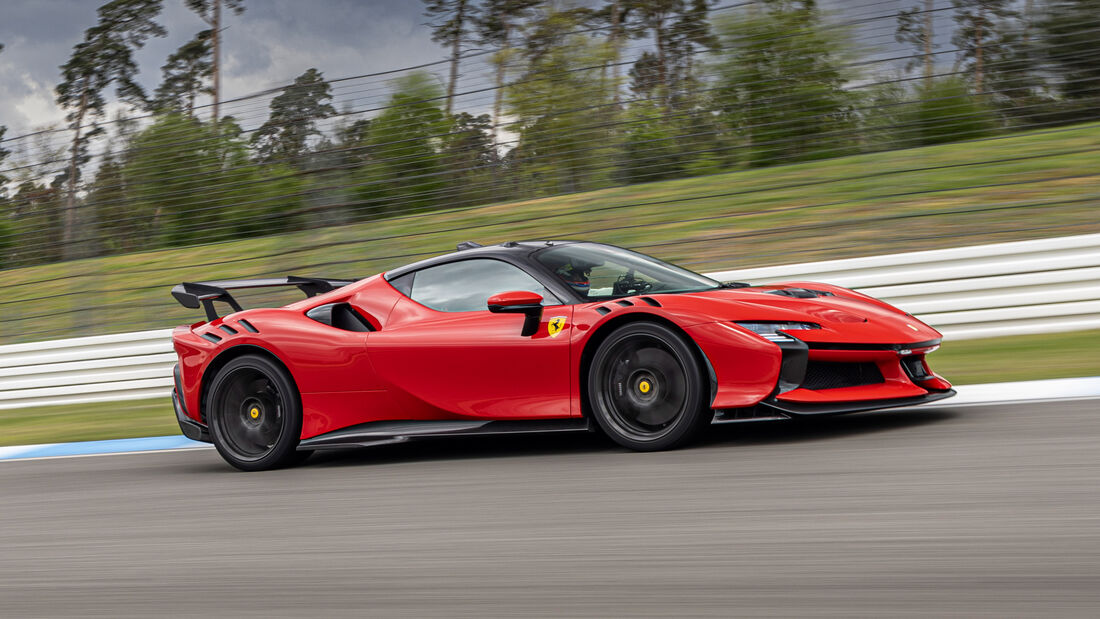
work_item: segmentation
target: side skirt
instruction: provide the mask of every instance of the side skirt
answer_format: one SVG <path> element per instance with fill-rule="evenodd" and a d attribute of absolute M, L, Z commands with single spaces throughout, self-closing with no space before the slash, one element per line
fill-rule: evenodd
<path fill-rule="evenodd" d="M 413 439 L 436 437 L 585 431 L 589 430 L 588 420 L 584 418 L 542 420 L 457 420 L 435 421 L 378 421 L 352 426 L 303 440 L 299 445 L 298 450 L 332 449 L 380 445 L 405 442 Z"/>

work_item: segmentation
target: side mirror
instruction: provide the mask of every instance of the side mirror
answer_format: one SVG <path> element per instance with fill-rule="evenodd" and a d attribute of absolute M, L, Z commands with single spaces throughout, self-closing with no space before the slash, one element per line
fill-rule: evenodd
<path fill-rule="evenodd" d="M 530 291 L 510 291 L 496 294 L 490 297 L 487 302 L 488 310 L 493 313 L 520 313 L 525 315 L 525 320 L 521 332 L 521 336 L 533 336 L 537 331 L 541 321 L 543 296 Z"/>

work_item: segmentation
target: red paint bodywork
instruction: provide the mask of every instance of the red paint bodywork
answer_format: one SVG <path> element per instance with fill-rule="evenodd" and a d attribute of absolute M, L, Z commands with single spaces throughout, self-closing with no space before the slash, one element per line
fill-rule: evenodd
<path fill-rule="evenodd" d="M 582 416 L 583 363 L 599 338 L 617 325 L 633 319 L 659 320 L 677 327 L 694 341 L 713 372 L 714 409 L 748 408 L 772 395 L 782 403 L 860 402 L 918 396 L 951 387 L 939 376 L 915 385 L 901 368 L 899 352 L 891 350 L 809 350 L 809 360 L 874 362 L 886 381 L 870 386 L 815 390 L 800 388 L 776 394 L 782 356 L 779 346 L 736 325 L 734 321 L 782 321 L 818 323 L 822 329 L 792 332 L 806 343 L 913 344 L 939 339 L 941 334 L 904 312 L 864 295 L 826 284 L 798 283 L 682 294 L 652 294 L 657 307 L 632 296 L 622 300 L 545 307 L 535 336 L 521 336 L 523 314 L 437 311 L 410 300 L 379 275 L 281 308 L 251 309 L 175 330 L 173 340 L 180 359 L 180 398 L 189 417 L 203 424 L 203 383 L 212 377 L 211 367 L 242 351 L 263 349 L 288 368 L 301 394 L 304 439 L 361 423 L 388 420 L 489 419 L 544 419 Z M 344 331 L 309 319 L 304 313 L 318 305 L 347 301 L 372 323 L 375 332 Z M 828 292 L 835 296 L 799 299 L 765 292 L 788 286 Z M 547 324 L 557 317 L 565 320 L 560 331 L 551 336 Z M 239 323 L 244 318 L 259 331 L 253 334 Z M 929 350 L 915 349 L 908 353 L 922 358 Z M 203 333 L 221 338 L 216 343 L 203 338 Z"/>

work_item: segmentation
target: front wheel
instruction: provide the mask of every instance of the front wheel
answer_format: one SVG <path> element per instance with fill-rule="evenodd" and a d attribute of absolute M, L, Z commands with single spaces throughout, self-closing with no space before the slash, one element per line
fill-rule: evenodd
<path fill-rule="evenodd" d="M 302 417 L 298 392 L 288 372 L 270 359 L 257 355 L 244 355 L 229 362 L 216 376 L 210 387 L 207 412 L 213 442 L 220 455 L 232 466 L 245 471 L 267 470 L 289 465 L 302 460 L 304 455 L 296 452 L 301 433 Z"/>
<path fill-rule="evenodd" d="M 613 332 L 600 346 L 593 358 L 588 375 L 588 394 L 592 414 L 601 428 L 612 440 L 627 448 L 640 451 L 654 451 L 676 448 L 689 442 L 704 427 L 708 425 L 713 416 L 705 401 L 706 386 L 701 366 L 689 343 L 677 332 L 661 324 L 649 322 L 638 322 L 624 325 Z"/>

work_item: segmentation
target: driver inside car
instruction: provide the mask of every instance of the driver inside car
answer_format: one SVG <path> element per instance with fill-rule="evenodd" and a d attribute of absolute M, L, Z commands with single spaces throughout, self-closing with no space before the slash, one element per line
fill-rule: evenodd
<path fill-rule="evenodd" d="M 590 273 L 592 267 L 587 265 L 581 266 L 574 266 L 570 261 L 556 269 L 555 274 L 560 278 L 582 297 L 587 297 L 590 290 Z"/>

